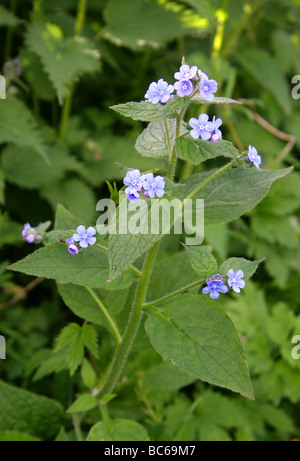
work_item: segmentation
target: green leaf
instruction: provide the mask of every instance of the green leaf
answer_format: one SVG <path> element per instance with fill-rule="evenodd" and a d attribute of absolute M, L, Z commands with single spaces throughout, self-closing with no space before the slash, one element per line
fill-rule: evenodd
<path fill-rule="evenodd" d="M 110 108 L 124 116 L 132 118 L 133 120 L 137 120 L 149 122 L 157 122 L 162 120 L 166 118 L 171 118 L 176 116 L 175 110 L 181 109 L 188 104 L 189 98 L 181 98 L 176 95 L 173 99 L 164 105 L 159 103 L 155 104 L 149 101 L 135 102 L 129 102 L 113 106 Z"/>
<path fill-rule="evenodd" d="M 2 163 L 7 181 L 22 187 L 32 189 L 38 188 L 63 177 L 66 171 L 77 171 L 80 165 L 74 158 L 68 155 L 65 149 L 56 146 L 51 148 L 48 155 L 48 162 L 30 147 L 25 147 L 10 145 L 3 150 L 2 155 Z"/>
<path fill-rule="evenodd" d="M 94 299 L 86 289 L 77 285 L 69 284 L 58 284 L 58 292 L 62 297 L 64 302 L 71 310 L 77 316 L 89 322 L 104 326 L 111 332 L 111 328 L 106 318 Z M 128 290 L 119 290 L 117 289 L 111 292 L 106 292 L 102 289 L 100 291 L 95 290 L 95 294 L 99 296 L 104 303 L 108 305 L 110 315 L 113 317 L 122 310 L 127 300 Z M 114 297 L 110 299 L 109 293 Z M 106 303 L 106 298 L 108 298 L 108 303 Z"/>
<path fill-rule="evenodd" d="M 79 218 L 70 213 L 64 206 L 59 203 L 57 206 L 56 212 L 55 219 L 54 229 L 58 229 L 57 230 L 61 229 L 65 230 L 76 229 L 79 225 L 83 224 L 81 218 Z"/>
<path fill-rule="evenodd" d="M 71 406 L 67 409 L 67 413 L 75 413 L 89 410 L 97 406 L 98 402 L 98 399 L 91 394 L 86 394 L 80 395 Z"/>
<path fill-rule="evenodd" d="M 88 388 L 92 389 L 95 385 L 96 379 L 96 375 L 94 370 L 92 366 L 89 361 L 85 358 L 84 358 L 82 363 L 81 370 L 81 377 L 84 383 Z"/>
<path fill-rule="evenodd" d="M 153 389 L 161 391 L 170 392 L 174 390 L 178 390 L 194 382 L 196 378 L 193 377 L 188 374 L 182 372 L 176 367 L 169 363 L 161 363 L 161 364 L 146 371 L 143 378 L 143 387 L 149 389 Z"/>
<path fill-rule="evenodd" d="M 197 273 L 192 267 L 186 252 L 182 251 L 171 256 L 166 257 L 162 259 L 157 259 L 154 264 L 151 275 L 149 286 L 147 292 L 147 301 L 151 301 L 169 294 L 199 280 L 199 277 Z"/>
<path fill-rule="evenodd" d="M 21 432 L 12 430 L 10 431 L 4 431 L 0 432 L 0 442 L 7 442 L 7 441 L 11 442 L 15 442 L 34 441 L 39 441 L 39 439 L 31 436 L 23 432 Z"/>
<path fill-rule="evenodd" d="M 160 5 L 156 1 L 134 0 L 126 3 L 122 0 L 109 0 L 103 12 L 106 25 L 103 30 L 104 36 L 118 45 L 126 46 L 134 50 L 138 50 L 148 45 L 156 46 L 161 45 L 178 36 L 182 33 L 181 24 L 179 18 L 176 14 Z"/>
<path fill-rule="evenodd" d="M 109 238 L 109 256 L 110 273 L 109 277 L 111 281 L 118 276 L 125 269 L 147 250 L 166 233 L 167 234 L 172 226 L 172 222 L 178 215 L 180 211 L 177 201 L 175 205 L 174 218 L 170 218 L 170 222 L 162 220 L 162 215 L 168 216 L 170 208 L 169 203 L 170 197 L 154 200 L 147 200 L 141 199 L 137 205 L 142 208 L 135 211 L 135 204 L 130 204 L 127 209 L 126 203 L 118 207 L 115 214 L 116 229 L 116 233 L 110 233 Z M 139 217 L 137 226 L 139 233 L 130 233 L 130 222 L 134 225 L 136 217 Z M 124 233 L 125 229 L 123 225 L 127 225 L 127 233 Z M 159 218 L 155 219 L 156 213 L 159 213 Z M 121 228 L 118 226 L 121 222 Z M 162 213 L 158 212 L 162 209 Z M 146 206 L 143 209 L 142 205 Z"/>
<path fill-rule="evenodd" d="M 212 143 L 211 141 L 195 140 L 190 137 L 178 137 L 175 144 L 177 153 L 180 158 L 194 164 L 198 164 L 206 160 L 220 156 L 223 156 L 231 158 L 237 158 L 239 152 L 230 141 L 220 140 L 216 143 Z"/>
<path fill-rule="evenodd" d="M 55 436 L 63 422 L 64 418 L 64 413 L 61 405 L 57 402 L 48 398 L 27 391 L 7 384 L 0 380 L 0 397 L 1 401 L 0 424 L 0 431 L 17 431 L 24 432 L 31 436 L 47 440 L 52 440 Z"/>
<path fill-rule="evenodd" d="M 144 427 L 134 421 L 123 419 L 117 419 L 113 420 L 110 420 L 106 422 L 101 422 L 94 425 L 91 429 L 87 437 L 86 441 L 116 441 L 120 442 L 125 441 L 150 441 L 149 437 Z"/>
<path fill-rule="evenodd" d="M 170 361 L 184 372 L 199 379 L 231 390 L 240 393 L 248 398 L 253 399 L 253 394 L 246 357 L 240 338 L 232 322 L 222 307 L 216 302 L 204 296 L 196 296 L 186 295 L 184 304 L 181 300 L 176 299 L 169 302 L 160 310 L 156 309 L 149 309 L 149 317 L 144 326 L 152 344 L 165 361 Z"/>
<path fill-rule="evenodd" d="M 104 288 L 108 290 L 120 289 L 130 286 L 133 281 L 133 277 L 131 273 L 126 273 L 119 279 L 113 282 L 107 282 L 108 276 L 108 268 L 107 253 L 99 248 L 94 246 L 87 248 L 75 255 L 70 255 L 67 249 L 67 244 L 59 242 L 37 250 L 23 259 L 9 266 L 9 269 L 35 276 L 43 276 L 47 278 L 54 279 L 59 283 L 72 283 L 76 285 L 87 286 L 94 288 Z"/>
<path fill-rule="evenodd" d="M 286 114 L 290 114 L 291 103 L 291 99 L 289 87 L 282 71 L 274 58 L 265 50 L 257 48 L 245 49 L 242 53 L 238 53 L 235 57 L 245 69 L 249 73 L 259 82 L 261 86 L 271 93 Z"/>
<path fill-rule="evenodd" d="M 6 99 L 6 100 L 1 101 L 0 122 L 0 143 L 12 143 L 19 147 L 29 147 L 40 154 L 48 164 L 50 164 L 48 159 L 44 136 L 42 135 L 41 131 L 38 130 L 36 121 L 32 115 L 31 111 L 19 100 Z"/>
<path fill-rule="evenodd" d="M 199 275 L 199 278 L 207 278 L 217 273 L 217 261 L 209 251 L 208 247 L 198 246 L 188 246 L 184 245 L 185 248 L 189 256 L 192 265 Z"/>
<path fill-rule="evenodd" d="M 166 121 L 162 120 L 158 122 L 153 122 L 149 123 L 148 127 L 139 135 L 136 141 L 135 147 L 138 152 L 142 155 L 148 157 L 164 157 L 168 158 L 170 154 L 167 135 L 165 126 L 165 122 Z M 176 123 L 176 119 L 167 119 L 166 122 L 167 123 L 170 140 L 170 149 L 173 149 L 175 142 Z"/>
<path fill-rule="evenodd" d="M 64 37 L 62 30 L 58 25 L 52 23 L 32 22 L 27 29 L 26 39 L 29 49 L 37 54 L 40 58 L 46 72 L 56 91 L 60 105 L 69 91 L 70 85 L 76 82 L 85 72 L 96 72 L 99 68 L 99 53 L 84 37 Z"/>
<path fill-rule="evenodd" d="M 192 97 L 191 100 L 192 103 L 203 104 L 241 104 L 241 102 L 233 99 L 222 97 L 214 97 L 213 101 L 208 101 L 205 99 L 201 97 L 199 93 L 198 93 Z"/>
<path fill-rule="evenodd" d="M 81 221 L 91 222 L 95 221 L 96 215 L 95 206 L 96 202 L 94 194 L 90 187 L 80 179 L 74 177 L 67 180 L 63 179 L 47 185 L 41 189 L 41 196 L 46 199 L 55 211 L 58 203 L 61 203 L 72 212 L 76 213 L 83 220 Z"/>
<path fill-rule="evenodd" d="M 71 323 L 64 328 L 57 339 L 56 346 L 54 352 L 58 352 L 64 349 L 67 349 L 68 365 L 69 366 L 71 375 L 73 375 L 76 370 L 81 362 L 84 354 L 83 330 L 80 326 L 74 323 Z"/>
<path fill-rule="evenodd" d="M 94 357 L 99 358 L 98 347 L 98 338 L 97 333 L 95 329 L 92 325 L 84 325 L 82 328 L 82 338 L 84 346 L 91 352 Z"/>
<path fill-rule="evenodd" d="M 14 27 L 19 24 L 19 20 L 16 16 L 1 5 L 0 6 L 0 26 L 9 26 Z"/>
<path fill-rule="evenodd" d="M 250 278 L 255 272 L 256 271 L 258 266 L 264 259 L 264 258 L 258 260 L 252 261 L 248 260 L 244 258 L 230 258 L 227 260 L 220 266 L 219 271 L 220 275 L 227 275 L 228 271 L 231 269 L 235 270 L 233 271 L 242 270 L 244 273 L 244 279 L 246 280 Z"/>
<path fill-rule="evenodd" d="M 205 209 L 204 208 L 205 220 L 205 225 L 230 222 L 250 210 L 265 197 L 272 183 L 277 179 L 285 176 L 291 172 L 292 168 L 277 170 L 263 170 L 259 171 L 255 168 L 245 168 L 239 167 L 225 170 L 213 178 L 198 191 L 193 197 L 193 199 L 204 199 Z M 212 170 L 209 172 L 197 173 L 190 177 L 183 180 L 185 186 L 176 188 L 172 191 L 172 195 L 182 200 L 186 197 L 211 176 L 217 172 L 217 170 Z"/>

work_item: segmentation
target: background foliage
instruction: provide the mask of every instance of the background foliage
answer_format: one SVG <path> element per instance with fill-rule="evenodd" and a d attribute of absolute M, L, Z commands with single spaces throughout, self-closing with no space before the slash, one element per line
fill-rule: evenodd
<path fill-rule="evenodd" d="M 228 296 L 225 307 L 244 340 L 256 398 L 254 402 L 224 390 L 201 383 L 163 362 L 140 329 L 116 392 L 119 396 L 110 402 L 110 416 L 115 419 L 109 433 L 118 439 L 135 433 L 135 440 L 248 440 L 288 440 L 299 437 L 300 361 L 292 358 L 292 337 L 300 333 L 300 280 L 299 219 L 300 197 L 299 150 L 300 104 L 291 97 L 293 75 L 299 74 L 300 4 L 299 0 L 231 0 L 87 0 L 86 20 L 82 24 L 75 0 L 6 0 L 0 6 L 1 73 L 7 77 L 7 100 L 0 100 L 0 285 L 0 333 L 7 338 L 7 360 L 0 360 L 0 440 L 70 440 L 87 436 L 90 426 L 104 420 L 89 433 L 89 440 L 107 437 L 107 415 L 101 415 L 90 392 L 108 361 L 113 343 L 108 331 L 110 327 L 86 290 L 80 286 L 58 285 L 59 296 L 54 282 L 7 271 L 6 267 L 33 250 L 21 238 L 22 225 L 27 221 L 33 225 L 52 219 L 58 229 L 67 229 L 66 223 L 89 225 L 97 220 L 96 202 L 110 193 L 106 180 L 121 186 L 122 171 L 115 166 L 115 161 L 144 171 L 154 166 L 166 172 L 164 153 L 155 160 L 137 154 L 134 143 L 146 124 L 131 120 L 109 110 L 110 106 L 128 101 L 141 101 L 150 83 L 162 77 L 171 83 L 184 54 L 189 65 L 196 65 L 219 82 L 220 94 L 233 99 L 245 98 L 242 105 L 214 108 L 224 121 L 223 135 L 241 150 L 254 143 L 263 159 L 263 167 L 280 168 L 294 165 L 292 173 L 273 184 L 267 197 L 253 210 L 229 224 L 210 225 L 206 230 L 205 243 L 212 246 L 219 262 L 230 256 L 266 259 L 240 296 Z M 185 254 L 181 250 L 179 240 L 174 238 L 162 242 L 150 287 L 149 299 L 166 294 L 166 287 L 182 286 L 191 279 Z M 103 289 L 95 290 L 111 308 L 111 313 L 122 331 L 128 314 L 123 308 L 133 295 L 126 276 L 119 290 L 113 293 L 103 281 Z M 205 164 L 195 165 L 190 158 L 188 163 L 178 162 L 177 180 L 206 169 Z M 207 108 L 192 104 L 189 114 L 195 116 Z M 155 328 L 155 320 L 151 319 L 145 328 Z M 143 139 L 139 138 L 137 148 L 143 151 Z M 163 259 L 172 255 L 172 264 Z"/>

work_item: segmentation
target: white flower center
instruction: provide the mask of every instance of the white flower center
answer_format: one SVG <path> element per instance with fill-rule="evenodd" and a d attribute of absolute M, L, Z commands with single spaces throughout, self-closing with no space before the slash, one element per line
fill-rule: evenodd
<path fill-rule="evenodd" d="M 204 89 L 206 91 L 208 91 L 209 87 L 208 89 L 208 86 L 205 86 Z"/>
<path fill-rule="evenodd" d="M 85 240 L 87 238 L 87 234 L 84 234 L 83 237 Z"/>
<path fill-rule="evenodd" d="M 156 186 L 156 184 L 154 183 L 152 183 L 152 188 L 155 188 Z"/>

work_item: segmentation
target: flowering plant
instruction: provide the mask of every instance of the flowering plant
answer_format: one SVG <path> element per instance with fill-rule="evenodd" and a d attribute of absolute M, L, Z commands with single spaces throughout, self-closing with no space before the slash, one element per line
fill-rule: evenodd
<path fill-rule="evenodd" d="M 211 247 L 201 245 L 202 241 L 184 245 L 184 253 L 180 252 L 177 259 L 167 258 L 161 266 L 159 258 L 155 263 L 162 237 L 176 227 L 177 219 L 188 209 L 191 216 L 196 216 L 199 201 L 204 202 L 205 229 L 213 224 L 230 222 L 253 208 L 266 194 L 273 181 L 286 175 L 290 170 L 269 170 L 260 168 L 262 160 L 255 147 L 250 145 L 247 151 L 241 152 L 229 141 L 224 140 L 220 128 L 223 119 L 217 118 L 213 110 L 185 120 L 185 116 L 190 105 L 238 104 L 235 100 L 214 96 L 218 88 L 217 82 L 196 67 L 184 63 L 174 75 L 176 81 L 173 86 L 162 79 L 150 84 L 143 101 L 116 105 L 111 108 L 123 116 L 149 123 L 136 141 L 136 149 L 141 155 L 153 158 L 153 170 L 143 172 L 122 166 L 123 186 L 118 199 L 120 203 L 109 215 L 118 224 L 113 232 L 110 224 L 106 227 L 107 233 L 103 235 L 104 226 L 87 226 L 60 205 L 57 210 L 54 229 L 50 232 L 25 224 L 22 236 L 29 244 L 42 242 L 44 246 L 18 262 L 11 265 L 10 269 L 32 275 L 54 279 L 65 302 L 78 315 L 89 322 L 101 323 L 110 332 L 115 343 L 111 361 L 101 371 L 99 379 L 89 379 L 90 393 L 89 399 L 79 396 L 69 411 L 82 411 L 95 407 L 99 401 L 104 405 L 113 397 L 141 321 L 151 344 L 164 360 L 193 380 L 200 380 L 232 390 L 250 399 L 254 399 L 246 356 L 240 337 L 232 321 L 222 306 L 222 298 L 230 292 L 239 296 L 247 281 L 255 272 L 261 260 L 252 261 L 233 257 L 221 263 L 214 255 Z M 122 294 L 126 290 L 131 292 L 123 309 L 128 319 L 125 326 L 106 301 L 105 293 L 113 292 Z M 172 200 L 177 200 L 178 208 L 166 226 L 159 216 L 154 232 L 148 228 L 148 217 L 157 206 L 165 211 Z M 176 166 L 179 159 L 197 165 L 210 160 L 211 168 L 176 181 Z M 87 347 L 96 360 L 98 355 L 95 345 L 95 332 L 92 327 L 87 337 L 86 326 L 82 328 L 81 351 Z M 69 325 L 62 331 L 56 352 L 66 344 L 78 341 L 78 331 Z M 167 280 L 168 272 L 163 269 L 175 264 L 184 265 L 186 276 L 184 281 L 175 279 Z M 136 207 L 142 207 L 143 231 L 129 233 L 127 226 L 134 216 L 136 224 Z M 158 174 L 155 163 L 158 155 L 166 160 L 168 166 L 167 175 Z M 82 351 L 80 356 L 71 360 L 70 371 L 72 375 L 82 363 Z M 42 367 L 40 373 L 47 373 L 52 362 L 50 358 Z M 188 231 L 186 227 L 180 238 L 184 240 Z M 198 221 L 196 228 L 190 225 L 197 234 Z"/>

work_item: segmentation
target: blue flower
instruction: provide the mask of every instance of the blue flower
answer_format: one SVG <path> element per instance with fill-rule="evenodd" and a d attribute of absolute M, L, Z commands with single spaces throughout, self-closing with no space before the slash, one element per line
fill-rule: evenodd
<path fill-rule="evenodd" d="M 228 276 L 228 284 L 236 293 L 240 293 L 241 292 L 241 288 L 244 288 L 245 286 L 245 281 L 243 280 L 244 274 L 245 273 L 241 270 L 237 270 L 236 272 L 232 269 L 230 269 L 227 274 Z"/>
<path fill-rule="evenodd" d="M 68 250 L 71 255 L 78 254 L 79 250 L 79 248 L 74 244 L 70 244 L 68 248 Z"/>
<path fill-rule="evenodd" d="M 160 176 L 154 177 L 153 173 L 146 173 L 145 176 L 144 180 L 143 185 L 144 190 L 148 192 L 147 193 L 150 198 L 154 198 L 156 194 L 158 197 L 162 197 L 165 193 L 165 182 L 162 176 Z"/>
<path fill-rule="evenodd" d="M 258 153 L 256 148 L 249 145 L 248 155 L 247 159 L 253 163 L 258 170 L 260 170 L 261 158 L 261 157 Z"/>
<path fill-rule="evenodd" d="M 169 101 L 174 90 L 174 86 L 173 85 L 169 85 L 167 82 L 162 79 L 161 79 L 156 83 L 157 82 L 152 82 L 149 87 L 148 90 L 145 95 L 145 98 L 149 100 L 154 104 L 159 103 L 157 102 L 165 103 Z"/>
<path fill-rule="evenodd" d="M 215 299 L 219 298 L 219 293 L 227 293 L 228 291 L 228 287 L 224 284 L 221 276 L 217 275 L 218 276 L 215 276 L 210 279 L 208 279 L 207 286 L 202 289 L 202 293 L 205 294 L 210 293 L 210 298 Z"/>
<path fill-rule="evenodd" d="M 140 198 L 140 193 L 136 191 L 131 192 L 133 193 L 128 193 L 127 195 L 127 199 L 132 203 L 133 203 L 137 202 Z"/>
<path fill-rule="evenodd" d="M 211 129 L 208 115 L 204 113 L 200 115 L 198 119 L 197 119 L 193 117 L 189 120 L 188 124 L 193 128 L 190 132 L 191 136 L 195 139 L 197 139 L 200 137 L 204 140 L 209 140 L 211 137 Z"/>
<path fill-rule="evenodd" d="M 180 71 L 175 73 L 174 76 L 176 80 L 192 80 L 196 75 L 198 70 L 197 66 L 194 66 L 190 67 L 189 65 L 185 64 L 180 67 Z"/>
<path fill-rule="evenodd" d="M 219 128 L 222 124 L 222 119 L 220 118 L 216 119 L 216 118 L 214 115 L 212 122 L 209 122 L 209 126 L 212 134 L 211 135 L 211 141 L 215 143 L 216 142 L 220 139 L 222 139 L 222 133 L 220 129 Z"/>
<path fill-rule="evenodd" d="M 83 248 L 87 248 L 89 244 L 90 245 L 94 245 L 96 242 L 96 238 L 92 236 L 96 234 L 96 230 L 92 227 L 88 227 L 88 229 L 87 229 L 82 225 L 81 225 L 77 227 L 77 233 L 74 233 L 72 237 L 75 242 L 79 242 L 79 245 Z"/>
<path fill-rule="evenodd" d="M 209 79 L 207 75 L 205 73 L 201 73 L 201 79 L 199 84 L 200 92 L 201 97 L 202 97 L 209 101 L 213 101 L 214 97 L 214 93 L 218 90 L 218 85 L 216 81 L 212 79 Z"/>
<path fill-rule="evenodd" d="M 22 238 L 26 240 L 28 243 L 32 243 L 34 242 L 38 243 L 42 240 L 42 236 L 41 235 L 37 233 L 35 229 L 31 227 L 29 223 L 26 223 L 22 231 Z"/>
<path fill-rule="evenodd" d="M 127 186 L 129 186 L 124 190 L 128 197 L 128 195 L 133 195 L 139 198 L 139 194 L 138 193 L 141 189 L 143 185 L 144 177 L 144 175 L 141 175 L 140 171 L 137 169 L 133 170 L 128 171 L 124 179 L 123 178 L 123 183 Z"/>
<path fill-rule="evenodd" d="M 174 85 L 174 87 L 177 92 L 177 94 L 179 97 L 183 97 L 191 95 L 193 92 L 193 85 L 191 81 L 187 79 L 186 79 L 178 81 Z"/>

